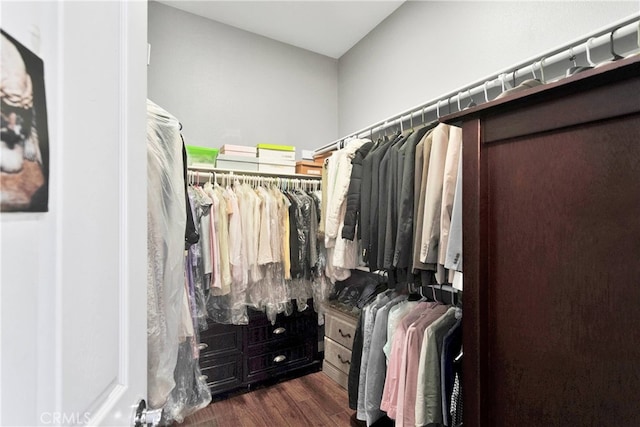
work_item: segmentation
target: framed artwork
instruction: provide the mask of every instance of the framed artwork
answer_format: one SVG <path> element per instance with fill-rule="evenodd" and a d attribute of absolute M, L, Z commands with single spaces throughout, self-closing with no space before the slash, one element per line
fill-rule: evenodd
<path fill-rule="evenodd" d="M 0 212 L 48 212 L 49 154 L 49 145 L 43 62 L 40 58 L 4 31 L 0 29 L 0 112 L 1 118 L 0 141 Z"/>

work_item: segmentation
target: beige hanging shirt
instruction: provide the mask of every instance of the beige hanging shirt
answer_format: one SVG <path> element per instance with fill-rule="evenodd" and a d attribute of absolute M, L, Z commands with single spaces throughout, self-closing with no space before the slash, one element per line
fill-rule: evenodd
<path fill-rule="evenodd" d="M 444 174 L 449 138 L 450 126 L 445 124 L 439 124 L 433 131 L 433 135 L 428 172 L 423 215 L 423 226 L 421 239 L 420 262 L 431 264 L 436 264 L 438 260 L 438 246 L 440 238 L 440 225 L 442 198 L 442 193 L 444 178 Z"/>

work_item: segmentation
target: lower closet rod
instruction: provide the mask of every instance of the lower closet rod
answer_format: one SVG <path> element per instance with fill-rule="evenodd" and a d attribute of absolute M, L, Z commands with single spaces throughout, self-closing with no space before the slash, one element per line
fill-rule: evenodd
<path fill-rule="evenodd" d="M 488 102 L 487 89 L 504 85 L 505 80 L 530 75 L 533 79 L 537 70 L 544 83 L 561 76 L 544 76 L 545 67 L 566 61 L 578 54 L 587 53 L 593 48 L 614 43 L 614 37 L 622 38 L 640 33 L 640 13 L 624 19 L 566 45 L 530 59 L 457 90 L 448 93 L 371 125 L 315 150 L 314 154 L 323 154 L 343 147 L 346 140 L 355 137 L 367 137 L 372 133 L 383 130 L 415 117 L 439 111 L 442 101 L 459 106 L 457 110 L 461 110 L 461 100 L 471 98 L 475 95 L 483 94 L 486 102 Z M 612 53 L 614 48 L 610 46 Z"/>

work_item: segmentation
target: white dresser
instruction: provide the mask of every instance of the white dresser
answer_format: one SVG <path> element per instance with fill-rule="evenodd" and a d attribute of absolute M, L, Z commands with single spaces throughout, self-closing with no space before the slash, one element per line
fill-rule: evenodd
<path fill-rule="evenodd" d="M 351 360 L 351 351 L 358 319 L 352 315 L 348 314 L 327 304 L 325 315 L 324 359 L 322 369 L 324 373 L 344 388 L 347 388 L 348 380 L 348 376 Z"/>

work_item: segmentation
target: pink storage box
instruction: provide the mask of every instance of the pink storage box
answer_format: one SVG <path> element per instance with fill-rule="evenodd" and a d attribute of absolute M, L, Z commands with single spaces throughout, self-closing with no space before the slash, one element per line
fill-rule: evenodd
<path fill-rule="evenodd" d="M 255 147 L 236 145 L 226 144 L 221 147 L 220 153 L 225 154 L 237 156 L 252 157 L 257 157 L 257 148 Z"/>

